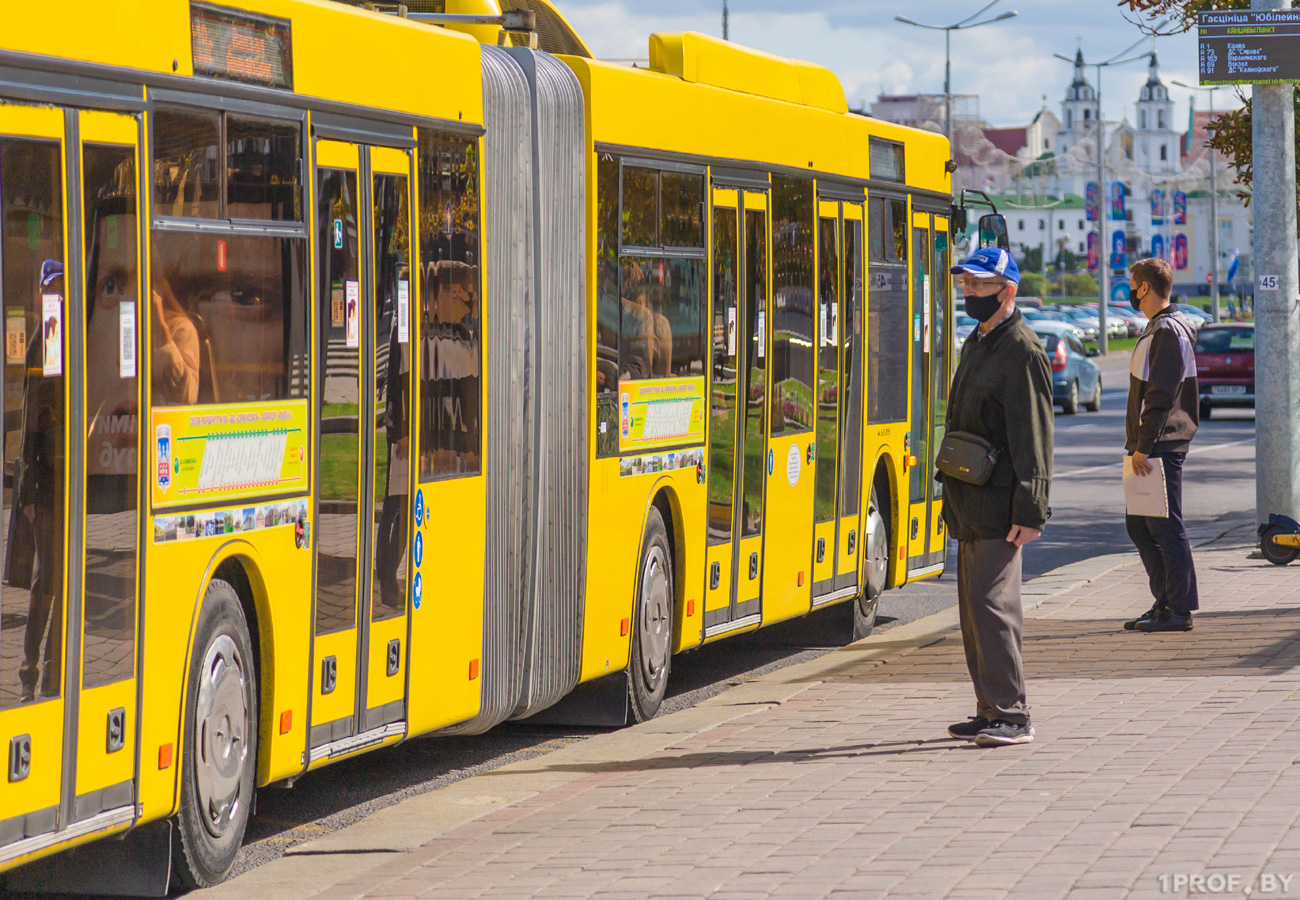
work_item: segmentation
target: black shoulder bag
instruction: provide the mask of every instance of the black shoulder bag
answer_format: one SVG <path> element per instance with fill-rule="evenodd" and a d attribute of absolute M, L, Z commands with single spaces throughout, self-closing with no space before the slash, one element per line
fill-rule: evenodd
<path fill-rule="evenodd" d="M 964 482 L 979 486 L 985 485 L 991 478 L 998 458 L 1002 452 L 985 439 L 972 433 L 957 431 L 948 431 L 942 441 L 936 458 L 936 466 L 944 475 Z"/>

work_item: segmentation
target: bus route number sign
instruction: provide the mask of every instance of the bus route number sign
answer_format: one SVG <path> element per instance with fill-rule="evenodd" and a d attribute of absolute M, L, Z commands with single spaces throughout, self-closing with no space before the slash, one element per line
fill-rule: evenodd
<path fill-rule="evenodd" d="M 1300 8 L 1258 11 L 1246 10 L 1201 12 L 1198 18 L 1200 84 L 1212 85 L 1274 84 L 1300 81 Z"/>

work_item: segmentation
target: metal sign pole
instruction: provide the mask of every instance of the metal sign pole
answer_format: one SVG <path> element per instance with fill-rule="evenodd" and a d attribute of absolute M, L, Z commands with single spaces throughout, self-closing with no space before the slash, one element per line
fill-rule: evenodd
<path fill-rule="evenodd" d="M 1292 83 L 1254 84 L 1252 105 L 1254 205 L 1256 355 L 1265 363 L 1256 368 L 1257 514 L 1261 523 L 1273 512 L 1293 517 L 1300 513 L 1300 316 L 1296 304 L 1300 293 L 1300 273 L 1297 268 L 1297 218 L 1294 87 Z M 1253 0 L 1252 10 L 1291 10 L 1290 0 Z"/>

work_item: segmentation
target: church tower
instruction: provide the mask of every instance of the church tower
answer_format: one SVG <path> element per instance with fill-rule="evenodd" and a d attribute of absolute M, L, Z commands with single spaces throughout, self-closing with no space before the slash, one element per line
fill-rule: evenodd
<path fill-rule="evenodd" d="M 1148 80 L 1141 90 L 1139 99 L 1136 104 L 1138 140 L 1137 164 L 1145 171 L 1151 174 L 1163 174 L 1175 171 L 1179 164 L 1179 138 L 1174 128 L 1173 116 L 1174 104 L 1170 99 L 1167 88 L 1160 79 L 1157 55 L 1153 52 L 1150 58 Z"/>
<path fill-rule="evenodd" d="M 1096 95 L 1093 87 L 1086 79 L 1083 55 L 1081 47 L 1077 53 L 1074 65 L 1074 78 L 1067 90 L 1062 106 L 1061 130 L 1058 140 L 1057 155 L 1061 156 L 1069 152 L 1080 142 L 1094 137 L 1096 111 Z"/>

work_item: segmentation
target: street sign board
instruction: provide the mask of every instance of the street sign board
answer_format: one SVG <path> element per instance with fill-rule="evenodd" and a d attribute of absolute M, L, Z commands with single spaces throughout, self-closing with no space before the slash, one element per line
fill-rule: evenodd
<path fill-rule="evenodd" d="M 1300 82 L 1300 8 L 1257 11 L 1247 10 L 1201 12 L 1198 18 L 1200 83 L 1204 85 L 1269 84 Z"/>

